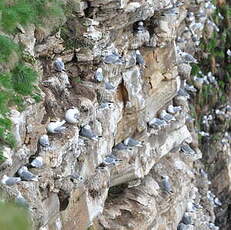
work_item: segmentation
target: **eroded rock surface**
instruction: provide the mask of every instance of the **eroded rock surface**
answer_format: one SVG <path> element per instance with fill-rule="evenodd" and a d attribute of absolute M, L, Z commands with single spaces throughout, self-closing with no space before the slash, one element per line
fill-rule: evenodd
<path fill-rule="evenodd" d="M 30 168 L 30 171 L 39 176 L 39 181 L 22 181 L 12 187 L 1 185 L 1 189 L 13 200 L 19 191 L 28 202 L 35 229 L 60 230 L 108 229 L 112 230 L 139 229 L 165 230 L 182 229 L 178 226 L 188 225 L 184 229 L 209 230 L 215 219 L 213 206 L 208 200 L 208 178 L 201 175 L 201 165 L 197 162 L 202 156 L 198 143 L 193 121 L 189 119 L 189 105 L 187 96 L 183 94 L 185 80 L 190 79 L 190 60 L 180 55 L 184 52 L 189 52 L 192 56 L 197 50 L 198 42 L 203 34 L 203 30 L 212 12 L 206 10 L 205 1 L 191 1 L 149 0 L 136 1 L 122 0 L 101 0 L 79 1 L 71 0 L 74 13 L 63 26 L 70 32 L 68 36 L 76 44 L 69 49 L 60 33 L 50 34 L 41 40 L 34 32 L 34 27 L 28 27 L 28 37 L 19 34 L 19 39 L 25 44 L 29 53 L 36 58 L 38 68 L 41 72 L 40 86 L 44 94 L 44 100 L 38 104 L 33 104 L 21 113 L 12 109 L 12 118 L 14 122 L 14 132 L 17 142 L 17 151 L 4 149 L 8 160 L 1 165 L 1 177 L 5 174 L 13 176 L 22 165 L 29 165 L 34 156 L 41 156 L 44 162 L 43 168 Z M 50 122 L 64 119 L 65 111 L 71 108 L 77 108 L 79 112 L 77 124 L 64 123 L 65 132 L 48 134 L 50 144 L 46 148 L 37 142 L 40 136 L 47 133 L 47 126 Z M 65 64 L 65 72 L 56 72 L 52 66 L 56 57 L 61 57 Z M 164 190 L 162 176 L 168 176 L 172 190 L 170 194 Z M 102 68 L 103 79 L 100 83 L 95 80 L 95 70 Z M 230 174 L 230 163 L 226 163 L 223 169 L 228 172 L 216 174 L 221 178 Z M 81 130 L 87 126 L 95 138 L 83 136 Z M 125 140 L 129 137 L 140 142 L 135 146 L 127 145 Z M 230 183 L 216 186 L 221 189 L 218 194 L 226 190 L 230 191 Z M 222 144 L 223 154 L 230 155 L 230 145 Z M 180 110 L 172 113 L 168 111 L 169 105 L 180 106 Z M 150 125 L 155 118 L 162 119 L 163 125 Z M 190 21 L 189 16 L 190 11 L 196 15 L 203 12 L 203 16 L 199 16 Z M 107 162 L 106 157 L 112 153 L 113 163 Z M 138 60 L 137 50 L 139 50 L 144 62 Z M 163 115 L 163 110 L 167 111 L 169 118 Z M 223 183 L 224 179 L 216 179 L 214 181 Z M 185 224 L 185 215 L 191 220 Z"/>

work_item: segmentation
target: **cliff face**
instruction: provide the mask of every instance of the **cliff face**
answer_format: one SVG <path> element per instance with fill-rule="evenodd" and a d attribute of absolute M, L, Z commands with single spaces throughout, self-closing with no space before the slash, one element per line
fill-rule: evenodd
<path fill-rule="evenodd" d="M 44 163 L 42 168 L 29 168 L 38 177 L 38 181 L 22 181 L 13 186 L 1 185 L 4 200 L 15 199 L 20 192 L 27 201 L 35 229 L 46 230 L 56 230 L 113 229 L 117 230 L 134 229 L 154 230 L 193 229 L 203 230 L 218 229 L 214 224 L 215 220 L 214 205 L 224 220 L 228 220 L 230 206 L 223 208 L 209 189 L 209 185 L 225 200 L 230 189 L 230 135 L 226 133 L 225 144 L 215 145 L 212 139 L 200 148 L 198 140 L 198 136 L 190 105 L 201 91 L 201 82 L 191 75 L 191 63 L 196 61 L 188 54 L 195 55 L 200 50 L 199 42 L 202 37 L 209 38 L 216 29 L 216 25 L 211 25 L 211 16 L 214 11 L 213 5 L 208 1 L 195 1 L 145 0 L 139 1 L 119 0 L 96 0 L 84 1 L 72 0 L 64 3 L 72 9 L 59 31 L 53 31 L 47 27 L 26 26 L 14 40 L 23 44 L 29 54 L 35 61 L 33 66 L 40 73 L 39 86 L 42 91 L 42 102 L 36 103 L 28 98 L 26 110 L 20 112 L 13 108 L 10 113 L 17 145 L 15 151 L 5 146 L 4 153 L 7 159 L 1 166 L 1 175 L 14 176 L 22 165 L 28 165 L 37 156 L 42 157 Z M 77 124 L 65 123 L 66 130 L 62 133 L 48 135 L 50 146 L 44 147 L 38 143 L 39 138 L 46 133 L 49 122 L 65 119 L 65 112 L 73 107 L 78 109 L 78 120 Z M 222 135 L 229 129 L 230 107 L 225 106 L 224 115 Z M 65 71 L 57 72 L 54 68 L 54 62 L 57 57 L 61 57 L 65 64 Z M 222 165 L 222 171 L 213 169 L 209 170 L 212 180 L 210 185 L 207 174 L 203 171 L 212 161 L 215 167 Z M 82 137 L 87 124 L 95 135 L 91 138 Z M 125 140 L 131 136 L 140 143 L 127 145 Z M 101 77 L 101 68 L 103 79 L 96 79 L 96 71 Z M 194 83 L 196 88 L 185 83 Z M 202 152 L 205 156 L 201 162 Z M 169 111 L 166 116 L 164 110 Z"/>

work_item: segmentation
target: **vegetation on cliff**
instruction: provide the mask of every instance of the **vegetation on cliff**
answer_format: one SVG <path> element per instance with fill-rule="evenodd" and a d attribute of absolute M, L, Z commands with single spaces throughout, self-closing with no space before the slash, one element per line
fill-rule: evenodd
<path fill-rule="evenodd" d="M 0 1 L 0 31 L 4 32 L 0 36 L 0 161 L 5 159 L 2 155 L 2 149 L 4 145 L 7 145 L 14 149 L 16 143 L 11 132 L 12 126 L 11 121 L 8 119 L 9 115 L 9 108 L 15 105 L 18 110 L 23 110 L 25 106 L 25 97 L 31 96 L 37 103 L 40 100 L 39 91 L 35 84 L 37 79 L 38 74 L 33 69 L 33 63 L 28 63 L 25 57 L 24 47 L 20 44 L 16 44 L 13 40 L 13 34 L 16 34 L 20 25 L 25 26 L 32 23 L 36 25 L 42 25 L 45 17 L 62 17 L 64 13 L 61 2 L 57 0 L 51 0 L 47 1 L 43 0 L 36 0 L 32 1 L 28 0 L 15 0 L 11 1 L 5 0 Z"/>

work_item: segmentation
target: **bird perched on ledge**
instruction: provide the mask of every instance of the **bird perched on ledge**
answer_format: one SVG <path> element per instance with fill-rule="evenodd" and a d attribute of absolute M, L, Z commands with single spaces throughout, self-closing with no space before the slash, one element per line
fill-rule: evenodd
<path fill-rule="evenodd" d="M 169 105 L 167 109 L 167 113 L 168 112 L 172 114 L 176 114 L 176 113 L 181 111 L 182 110 L 182 106 L 177 106 Z"/>
<path fill-rule="evenodd" d="M 176 118 L 172 115 L 166 112 L 166 110 L 162 110 L 160 114 L 160 118 L 164 120 L 168 123 L 170 123 L 172 121 L 176 121 Z"/>
<path fill-rule="evenodd" d="M 16 184 L 21 181 L 21 178 L 19 177 L 9 177 L 5 175 L 4 175 L 1 181 L 1 183 L 9 186 L 12 186 Z"/>
<path fill-rule="evenodd" d="M 39 138 L 39 144 L 44 147 L 49 147 L 50 146 L 49 139 L 48 135 L 45 134 L 43 135 Z"/>
<path fill-rule="evenodd" d="M 98 68 L 95 73 L 95 77 L 94 75 L 96 81 L 98 82 L 102 82 L 104 79 L 103 72 L 102 68 Z"/>
<path fill-rule="evenodd" d="M 62 58 L 57 58 L 54 63 L 54 69 L 58 72 L 66 71 L 65 70 L 64 61 L 63 63 Z"/>
<path fill-rule="evenodd" d="M 63 126 L 66 122 L 65 120 L 62 121 L 50 122 L 47 127 L 47 131 L 50 133 L 57 134 L 57 133 L 61 133 L 67 128 Z"/>
<path fill-rule="evenodd" d="M 147 124 L 151 127 L 159 130 L 163 127 L 166 127 L 167 125 L 166 121 L 164 120 L 162 120 L 158 118 L 154 118 Z"/>
<path fill-rule="evenodd" d="M 142 142 L 136 140 L 130 137 L 126 138 L 123 142 L 126 146 L 133 147 L 142 147 L 142 145 L 143 147 Z"/>
<path fill-rule="evenodd" d="M 85 137 L 92 140 L 98 140 L 99 137 L 95 134 L 93 132 L 90 126 L 91 125 L 84 125 L 86 126 L 82 127 L 79 133 L 80 136 Z"/>
<path fill-rule="evenodd" d="M 22 180 L 29 181 L 38 181 L 38 176 L 33 174 L 33 173 L 30 172 L 26 166 L 21 167 L 18 171 L 18 174 L 21 178 Z"/>
<path fill-rule="evenodd" d="M 76 108 L 70 108 L 72 109 L 68 109 L 65 114 L 65 119 L 68 123 L 75 124 L 78 122 L 79 114 L 79 110 Z"/>
<path fill-rule="evenodd" d="M 162 185 L 164 192 L 169 193 L 167 194 L 173 193 L 172 186 L 169 181 L 169 177 L 167 176 L 162 176 Z"/>

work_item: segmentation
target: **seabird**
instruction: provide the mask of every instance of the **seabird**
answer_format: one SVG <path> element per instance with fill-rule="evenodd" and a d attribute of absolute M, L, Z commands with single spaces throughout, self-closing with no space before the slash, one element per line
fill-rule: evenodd
<path fill-rule="evenodd" d="M 162 182 L 163 190 L 167 193 L 173 193 L 172 187 L 169 181 L 169 177 L 167 176 L 162 176 Z"/>
<path fill-rule="evenodd" d="M 188 12 L 187 14 L 186 21 L 189 23 L 195 21 L 195 17 L 193 12 Z"/>
<path fill-rule="evenodd" d="M 216 79 L 212 74 L 210 71 L 207 75 L 208 81 L 212 84 L 217 85 L 217 83 Z"/>
<path fill-rule="evenodd" d="M 83 137 L 85 137 L 92 140 L 98 140 L 98 139 L 97 135 L 94 134 L 90 126 L 91 125 L 86 125 L 80 129 L 79 135 Z"/>
<path fill-rule="evenodd" d="M 222 204 L 220 200 L 216 197 L 214 200 L 214 203 L 218 206 L 222 206 Z"/>
<path fill-rule="evenodd" d="M 109 82 L 105 82 L 105 89 L 108 90 L 114 90 L 116 88 Z"/>
<path fill-rule="evenodd" d="M 177 226 L 177 230 L 188 230 L 189 229 L 188 226 L 183 223 L 181 223 Z"/>
<path fill-rule="evenodd" d="M 172 121 L 176 121 L 176 118 L 171 114 L 166 112 L 166 110 L 162 110 L 160 114 L 160 118 L 164 120 L 168 123 L 170 123 Z"/>
<path fill-rule="evenodd" d="M 144 65 L 145 63 L 144 59 L 139 50 L 136 50 L 136 64 L 140 65 Z"/>
<path fill-rule="evenodd" d="M 123 61 L 121 56 L 115 52 L 112 52 L 112 53 L 104 57 L 104 62 L 107 64 L 122 64 L 125 62 Z"/>
<path fill-rule="evenodd" d="M 39 140 L 39 144 L 44 147 L 49 147 L 50 146 L 49 139 L 48 135 L 44 134 L 45 135 L 40 136 Z"/>
<path fill-rule="evenodd" d="M 209 133 L 203 131 L 199 131 L 198 134 L 204 137 L 209 137 L 210 136 Z"/>
<path fill-rule="evenodd" d="M 200 175 L 205 178 L 208 178 L 208 174 L 203 170 L 205 169 L 200 169 Z"/>
<path fill-rule="evenodd" d="M 178 91 L 178 96 L 182 96 L 186 98 L 186 99 L 190 99 L 190 95 L 183 89 L 181 87 Z"/>
<path fill-rule="evenodd" d="M 166 127 L 167 125 L 166 121 L 158 118 L 154 118 L 147 124 L 151 127 L 159 130 L 163 127 Z"/>
<path fill-rule="evenodd" d="M 176 113 L 181 111 L 182 110 L 182 106 L 177 106 L 169 105 L 167 109 L 167 112 L 172 114 L 176 114 Z"/>
<path fill-rule="evenodd" d="M 183 144 L 181 147 L 181 151 L 185 153 L 185 154 L 189 154 L 192 155 L 196 153 L 188 144 Z"/>
<path fill-rule="evenodd" d="M 193 63 L 198 63 L 196 59 L 191 55 L 188 53 L 184 52 L 180 50 L 179 53 L 180 56 L 183 62 L 184 63 L 188 63 L 186 64 Z"/>
<path fill-rule="evenodd" d="M 230 56 L 231 56 L 231 50 L 229 48 L 227 51 L 227 55 Z"/>
<path fill-rule="evenodd" d="M 35 168 L 42 168 L 43 164 L 43 158 L 40 156 L 37 157 L 31 162 L 31 166 Z"/>
<path fill-rule="evenodd" d="M 185 212 L 182 218 L 182 222 L 187 225 L 192 224 L 192 216 L 187 212 Z"/>
<path fill-rule="evenodd" d="M 81 175 L 77 173 L 72 173 L 74 174 L 69 175 L 70 178 L 74 180 L 77 180 L 82 182 L 84 179 Z"/>
<path fill-rule="evenodd" d="M 118 150 L 118 151 L 122 150 L 126 150 L 129 149 L 130 150 L 130 148 L 127 148 L 129 147 L 128 146 L 121 142 L 122 143 L 119 143 L 113 147 L 113 150 Z"/>
<path fill-rule="evenodd" d="M 188 91 L 193 93 L 197 92 L 197 89 L 192 85 L 188 85 L 190 84 L 185 83 L 184 88 Z"/>
<path fill-rule="evenodd" d="M 95 80 L 98 82 L 102 82 L 104 79 L 103 72 L 102 68 L 98 68 L 96 71 L 95 76 Z"/>
<path fill-rule="evenodd" d="M 55 62 L 54 63 L 54 69 L 58 72 L 60 72 L 65 71 L 65 67 L 63 62 L 62 59 L 63 58 L 57 58 Z"/>
<path fill-rule="evenodd" d="M 133 147 L 142 147 L 143 146 L 141 141 L 138 141 L 130 137 L 126 138 L 123 142 L 126 146 Z"/>
<path fill-rule="evenodd" d="M 18 171 L 18 174 L 21 178 L 22 180 L 29 181 L 38 181 L 38 176 L 33 174 L 33 173 L 30 172 L 26 166 L 21 167 Z"/>
<path fill-rule="evenodd" d="M 209 223 L 208 226 L 211 230 L 219 230 L 219 227 L 217 226 L 213 223 Z"/>
<path fill-rule="evenodd" d="M 71 108 L 73 109 L 68 109 L 65 114 L 65 119 L 68 123 L 75 124 L 78 122 L 79 114 L 79 110 L 76 108 Z"/>
<path fill-rule="evenodd" d="M 105 165 L 115 165 L 119 162 L 122 160 L 120 160 L 115 156 L 111 154 L 107 156 L 106 156 L 103 161 L 102 163 Z"/>
<path fill-rule="evenodd" d="M 65 120 L 61 121 L 50 122 L 47 127 L 47 131 L 50 133 L 56 134 L 57 133 L 61 133 L 67 128 L 63 126 L 66 122 Z"/>
<path fill-rule="evenodd" d="M 1 181 L 1 183 L 9 186 L 12 186 L 16 184 L 21 181 L 21 178 L 19 177 L 9 177 L 5 175 L 4 175 Z"/>
<path fill-rule="evenodd" d="M 144 25 L 143 21 L 139 21 L 138 24 L 137 28 L 136 29 L 137 32 L 141 32 L 141 33 L 145 31 Z"/>
<path fill-rule="evenodd" d="M 208 20 L 207 23 L 211 25 L 215 30 L 217 32 L 221 31 L 220 30 L 218 26 L 213 22 L 210 20 Z"/>

